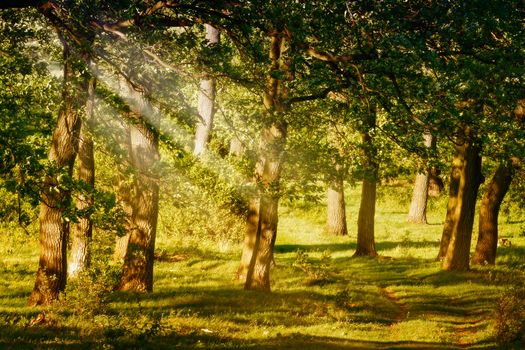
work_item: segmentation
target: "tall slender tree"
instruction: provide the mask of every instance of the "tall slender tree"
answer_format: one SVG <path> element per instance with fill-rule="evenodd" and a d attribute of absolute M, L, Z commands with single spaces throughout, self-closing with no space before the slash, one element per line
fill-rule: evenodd
<path fill-rule="evenodd" d="M 145 94 L 139 91 L 126 79 L 120 79 L 126 88 L 126 98 L 131 110 L 130 116 L 132 120 L 130 127 L 130 155 L 131 163 L 136 174 L 136 181 L 134 185 L 134 192 L 131 198 L 131 220 L 129 236 L 119 289 L 127 291 L 142 292 L 151 292 L 153 288 L 153 275 L 154 251 L 157 227 L 159 199 L 159 177 L 156 166 L 160 158 L 158 147 L 159 146 L 158 129 L 160 116 Z"/>
<path fill-rule="evenodd" d="M 412 199 L 410 206 L 408 217 L 408 222 L 427 224 L 426 211 L 429 187 L 430 170 L 427 166 L 423 172 L 416 175 Z M 424 140 L 424 144 L 426 148 L 431 148 L 433 143 L 433 135 L 429 132 L 425 132 L 423 135 Z"/>
<path fill-rule="evenodd" d="M 377 256 L 375 245 L 375 212 L 377 184 L 379 165 L 377 161 L 376 148 L 371 134 L 376 125 L 376 112 L 375 107 L 370 107 L 365 118 L 362 133 L 363 161 L 363 178 L 361 196 L 361 200 L 358 217 L 357 247 L 354 256 Z"/>
<path fill-rule="evenodd" d="M 72 176 L 74 163 L 78 148 L 81 120 L 78 112 L 86 105 L 88 88 L 86 77 L 77 71 L 78 67 L 86 67 L 87 55 L 62 37 L 62 42 L 64 54 L 64 73 L 63 104 L 59 114 L 56 127 L 53 136 L 49 159 L 54 168 L 53 173 L 46 177 L 41 197 L 40 214 L 40 257 L 36 280 L 29 302 L 31 305 L 47 304 L 58 298 L 58 294 L 65 288 L 67 272 L 67 258 L 66 253 L 69 224 L 64 215 L 71 201 L 71 191 L 63 181 Z"/>
<path fill-rule="evenodd" d="M 247 237 L 245 241 L 248 245 L 244 248 L 252 252 L 247 270 L 244 288 L 250 290 L 270 291 L 270 271 L 277 232 L 279 191 L 279 184 L 283 159 L 284 148 L 286 140 L 287 124 L 283 119 L 283 115 L 287 109 L 285 102 L 288 92 L 284 79 L 290 79 L 290 68 L 287 55 L 290 43 L 290 34 L 285 28 L 277 30 L 273 30 L 270 35 L 269 57 L 271 62 L 270 73 L 267 79 L 263 100 L 266 111 L 266 117 L 265 126 L 262 131 L 258 162 L 256 166 L 255 177 L 259 187 L 258 198 L 252 200 L 252 205 L 249 212 Z M 249 246 L 253 243 L 253 247 Z"/>
<path fill-rule="evenodd" d="M 93 196 L 95 183 L 95 170 L 94 147 L 89 126 L 93 121 L 94 115 L 95 91 L 95 77 L 90 77 L 88 84 L 88 96 L 85 111 L 86 115 L 81 125 L 78 154 L 77 163 L 77 178 L 83 188 L 76 198 L 76 207 L 80 214 L 77 223 L 73 224 L 73 230 L 71 250 L 71 258 L 68 267 L 68 276 L 73 278 L 90 266 L 90 261 L 93 224 L 91 218 L 91 212 L 94 202 Z"/>
<path fill-rule="evenodd" d="M 213 125 L 213 120 L 215 112 L 216 78 L 211 77 L 207 77 L 201 80 L 198 95 L 198 112 L 200 118 L 197 123 L 197 127 L 195 136 L 194 155 L 200 155 L 206 150 L 208 141 L 209 141 Z M 218 29 L 209 24 L 205 24 L 206 38 L 208 45 L 211 46 L 218 44 L 220 39 L 220 33 Z"/>

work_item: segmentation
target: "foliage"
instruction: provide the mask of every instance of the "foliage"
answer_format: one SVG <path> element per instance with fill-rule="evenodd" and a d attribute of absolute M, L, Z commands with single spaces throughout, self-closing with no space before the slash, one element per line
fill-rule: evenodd
<path fill-rule="evenodd" d="M 507 344 L 512 343 L 518 340 L 523 340 L 523 336 L 525 331 L 525 289 L 521 286 L 516 286 L 506 291 L 497 301 L 495 321 L 495 333 L 496 339 L 499 344 Z"/>
<path fill-rule="evenodd" d="M 295 260 L 293 266 L 301 270 L 306 273 L 307 279 L 305 285 L 309 286 L 316 285 L 323 285 L 331 282 L 331 270 L 330 266 L 331 256 L 329 251 L 324 251 L 318 261 L 312 261 L 309 256 L 308 252 L 301 250 L 297 250 Z"/>

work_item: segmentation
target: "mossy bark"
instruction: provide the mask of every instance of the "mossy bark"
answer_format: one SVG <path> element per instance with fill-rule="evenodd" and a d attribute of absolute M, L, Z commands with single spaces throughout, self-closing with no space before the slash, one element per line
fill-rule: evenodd
<path fill-rule="evenodd" d="M 69 225 L 63 214 L 71 201 L 71 195 L 70 190 L 61 185 L 61 176 L 72 176 L 74 163 L 78 150 L 78 144 L 81 122 L 79 112 L 86 103 L 87 99 L 87 81 L 78 75 L 73 66 L 86 64 L 87 56 L 72 48 L 66 41 L 62 40 L 64 50 L 64 84 L 62 96 L 62 105 L 59 112 L 57 123 L 52 138 L 52 143 L 48 158 L 55 168 L 54 173 L 46 176 L 42 189 L 39 219 L 40 227 L 40 255 L 35 284 L 29 300 L 30 305 L 48 304 L 57 299 L 59 294 L 66 287 L 67 271 L 67 242 Z"/>
<path fill-rule="evenodd" d="M 472 263 L 478 265 L 488 264 L 495 265 L 498 237 L 498 217 L 501 204 L 511 184 L 514 172 L 511 162 L 500 164 L 487 188 L 487 190 L 482 199 L 479 212 L 479 219 L 478 238 L 474 255 L 472 259 Z"/>
<path fill-rule="evenodd" d="M 480 184 L 483 178 L 481 174 L 481 166 L 480 149 L 475 140 L 470 127 L 465 127 L 462 131 L 464 136 L 461 140 L 461 143 L 456 145 L 456 151 L 453 162 L 453 173 L 451 177 L 456 179 L 457 188 L 451 189 L 451 196 L 456 197 L 452 201 L 452 206 L 449 199 L 449 208 L 443 233 L 442 246 L 446 234 L 446 239 L 448 243 L 443 259 L 442 268 L 445 270 L 454 270 L 463 271 L 469 269 L 469 260 L 470 248 L 477 195 Z"/>

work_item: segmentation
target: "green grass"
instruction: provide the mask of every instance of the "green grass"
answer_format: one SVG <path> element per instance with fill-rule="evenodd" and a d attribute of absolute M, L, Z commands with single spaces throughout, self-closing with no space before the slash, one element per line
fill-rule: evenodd
<path fill-rule="evenodd" d="M 466 347 L 494 349 L 495 306 L 502 293 L 523 278 L 525 239 L 522 234 L 525 217 L 514 210 L 511 223 L 501 216 L 501 233 L 512 239 L 512 247 L 499 248 L 498 266 L 477 268 L 465 273 L 443 272 L 435 261 L 445 212 L 446 198 L 435 200 L 430 204 L 429 225 L 414 225 L 405 223 L 407 203 L 398 203 L 396 198 L 406 197 L 404 188 L 393 188 L 379 200 L 376 218 L 376 237 L 379 258 L 351 258 L 355 247 L 359 188 L 351 188 L 347 194 L 349 237 L 336 237 L 323 235 L 324 209 L 322 204 L 285 205 L 281 207 L 275 262 L 272 272 L 272 293 L 245 292 L 234 277 L 240 255 L 241 244 L 216 244 L 208 240 L 199 244 L 195 237 L 190 243 L 165 231 L 159 232 L 154 293 L 144 295 L 105 291 L 112 278 L 110 272 L 102 278 L 89 279 L 70 289 L 62 302 L 42 310 L 26 306 L 33 282 L 38 260 L 37 238 L 7 227 L 0 230 L 0 348 L 79 349 L 89 348 L 112 349 L 174 348 L 311 349 L 422 348 L 449 349 Z M 307 271 L 297 268 L 298 250 L 303 250 Z M 99 241 L 98 266 L 105 267 L 102 258 L 108 247 Z M 47 321 L 36 326 L 29 324 L 43 310 Z M 315 281 L 308 272 L 322 276 Z"/>

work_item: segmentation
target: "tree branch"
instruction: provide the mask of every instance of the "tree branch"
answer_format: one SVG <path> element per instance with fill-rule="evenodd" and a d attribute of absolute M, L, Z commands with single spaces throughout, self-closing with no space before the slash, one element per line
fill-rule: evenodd
<path fill-rule="evenodd" d="M 304 50 L 306 54 L 321 61 L 328 62 L 353 62 L 371 59 L 378 57 L 373 53 L 362 53 L 354 54 L 339 56 L 324 52 L 319 51 L 311 47 L 308 47 L 304 45 L 300 45 Z"/>

